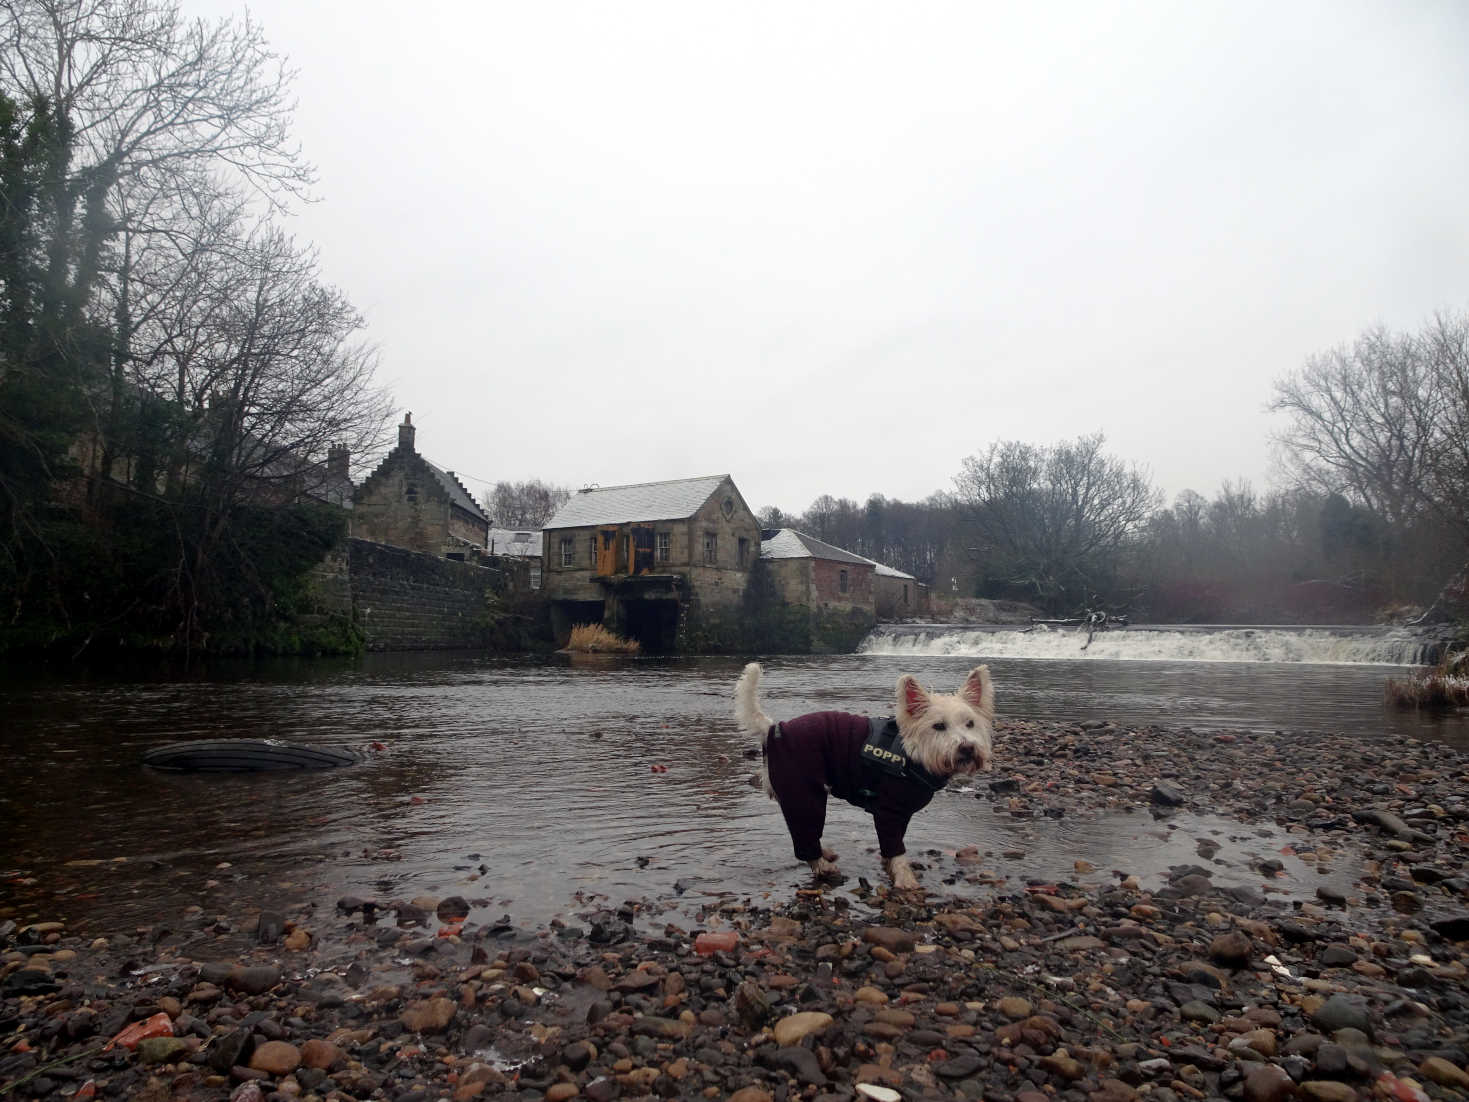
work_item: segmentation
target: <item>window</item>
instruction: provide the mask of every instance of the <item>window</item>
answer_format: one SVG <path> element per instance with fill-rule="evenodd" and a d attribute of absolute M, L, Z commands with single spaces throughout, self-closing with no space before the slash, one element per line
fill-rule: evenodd
<path fill-rule="evenodd" d="M 569 537 L 564 537 L 560 539 L 560 563 L 562 567 L 570 567 L 573 565 L 574 545 L 573 539 Z"/>
<path fill-rule="evenodd" d="M 737 554 L 737 565 L 742 569 L 748 567 L 749 545 L 750 541 L 745 538 L 738 539 Z"/>
<path fill-rule="evenodd" d="M 708 565 L 717 565 L 717 534 L 712 532 L 705 532 L 703 536 L 703 562 Z"/>
<path fill-rule="evenodd" d="M 671 533 L 667 532 L 658 532 L 656 535 L 657 557 L 657 561 L 661 563 L 667 563 L 671 562 Z"/>
<path fill-rule="evenodd" d="M 842 593 L 848 593 L 849 583 L 848 572 L 845 568 L 839 571 L 839 591 Z"/>
<path fill-rule="evenodd" d="M 597 534 L 593 533 L 590 538 L 589 543 L 589 565 L 594 571 L 597 566 L 598 542 Z"/>
<path fill-rule="evenodd" d="M 908 587 L 906 583 L 902 587 L 902 604 L 907 605 L 909 600 Z"/>
<path fill-rule="evenodd" d="M 418 496 L 418 489 L 415 483 L 406 483 L 404 493 L 405 500 L 411 503 L 416 503 Z"/>
<path fill-rule="evenodd" d="M 530 585 L 532 589 L 537 589 L 541 588 L 541 567 L 537 564 L 533 563 L 530 568 Z"/>

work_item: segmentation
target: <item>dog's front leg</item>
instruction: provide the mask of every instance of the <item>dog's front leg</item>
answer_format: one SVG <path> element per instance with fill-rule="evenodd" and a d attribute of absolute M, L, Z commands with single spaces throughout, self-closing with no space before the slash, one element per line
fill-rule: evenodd
<path fill-rule="evenodd" d="M 920 890 L 920 885 L 913 871 L 906 855 L 900 855 L 884 860 L 887 871 L 892 881 L 894 889 L 900 891 L 915 891 Z"/>

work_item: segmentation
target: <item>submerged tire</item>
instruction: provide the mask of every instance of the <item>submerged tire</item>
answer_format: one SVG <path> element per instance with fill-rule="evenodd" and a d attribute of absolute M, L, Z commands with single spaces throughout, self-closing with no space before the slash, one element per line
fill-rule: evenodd
<path fill-rule="evenodd" d="M 246 772 L 320 770 L 358 763 L 364 759 L 362 753 L 346 747 L 304 745 L 269 739 L 251 739 L 237 738 L 176 743 L 149 750 L 142 755 L 143 764 L 156 769 L 173 772 Z"/>

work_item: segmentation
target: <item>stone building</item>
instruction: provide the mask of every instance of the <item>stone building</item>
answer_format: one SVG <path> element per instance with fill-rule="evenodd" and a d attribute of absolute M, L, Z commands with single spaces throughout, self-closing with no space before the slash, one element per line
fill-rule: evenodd
<path fill-rule="evenodd" d="M 870 559 L 874 565 L 873 584 L 875 613 L 878 620 L 885 621 L 906 619 L 927 614 L 930 608 L 929 587 L 917 581 L 915 576 Z"/>
<path fill-rule="evenodd" d="M 398 443 L 353 494 L 353 535 L 362 539 L 432 555 L 468 561 L 480 560 L 487 552 L 489 520 L 465 486 L 449 471 L 442 470 L 417 453 L 410 413 L 398 428 Z"/>
<path fill-rule="evenodd" d="M 521 529 L 510 529 L 491 527 L 488 533 L 489 555 L 524 561 L 528 568 L 530 589 L 540 589 L 543 552 L 543 534 L 539 528 Z"/>
<path fill-rule="evenodd" d="M 776 591 L 785 602 L 810 608 L 841 611 L 856 610 L 875 615 L 874 575 L 877 563 L 790 528 L 763 531 L 760 555 L 775 582 Z"/>
<path fill-rule="evenodd" d="M 760 553 L 760 525 L 728 474 L 661 482 L 586 488 L 573 495 L 544 528 L 543 591 L 551 603 L 552 625 L 559 639 L 564 639 L 575 623 L 599 622 L 653 650 L 676 650 L 691 621 L 733 614 L 745 592 L 750 572 Z"/>

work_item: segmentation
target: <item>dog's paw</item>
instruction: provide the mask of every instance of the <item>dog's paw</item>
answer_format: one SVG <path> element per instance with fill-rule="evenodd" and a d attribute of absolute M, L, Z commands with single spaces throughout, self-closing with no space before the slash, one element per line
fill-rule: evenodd
<path fill-rule="evenodd" d="M 823 847 L 822 852 L 822 857 L 825 861 L 835 864 L 838 860 L 838 854 L 833 850 Z"/>
<path fill-rule="evenodd" d="M 921 887 L 906 857 L 895 857 L 889 863 L 888 870 L 892 880 L 893 889 L 897 891 L 922 891 Z"/>
<path fill-rule="evenodd" d="M 818 881 L 829 883 L 840 883 L 845 879 L 834 859 L 829 859 L 825 856 L 809 862 L 814 878 Z"/>

